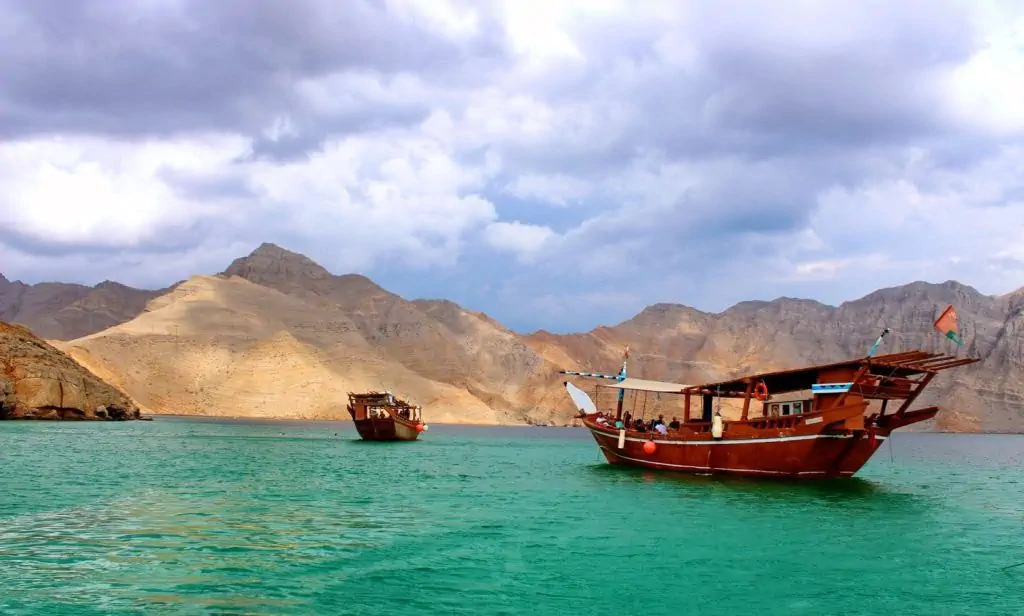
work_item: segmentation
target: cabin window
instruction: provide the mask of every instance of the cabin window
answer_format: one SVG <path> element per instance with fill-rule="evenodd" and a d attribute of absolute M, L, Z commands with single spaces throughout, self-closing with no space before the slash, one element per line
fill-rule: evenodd
<path fill-rule="evenodd" d="M 790 404 L 782 404 L 782 415 L 789 415 L 790 413 Z"/>
<path fill-rule="evenodd" d="M 779 404 L 776 403 L 771 405 L 771 414 L 776 417 L 779 413 Z"/>
<path fill-rule="evenodd" d="M 792 409 L 792 413 L 795 414 L 801 414 L 803 411 L 802 407 L 803 405 L 802 401 L 797 401 L 793 403 Z"/>

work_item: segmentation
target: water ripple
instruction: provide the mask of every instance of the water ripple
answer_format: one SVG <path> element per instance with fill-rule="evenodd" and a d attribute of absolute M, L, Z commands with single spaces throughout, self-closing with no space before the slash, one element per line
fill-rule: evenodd
<path fill-rule="evenodd" d="M 354 441 L 351 428 L 332 425 L 161 420 L 152 423 L 111 425 L 0 424 L 0 578 L 0 612 L 5 614 L 214 613 L 276 614 L 345 613 L 566 614 L 678 613 L 682 607 L 710 613 L 800 614 L 893 612 L 902 614 L 1013 613 L 1024 599 L 1024 575 L 1001 574 L 999 567 L 1024 560 L 1024 506 L 1019 496 L 1024 438 L 897 436 L 894 456 L 873 459 L 860 479 L 835 482 L 770 482 L 630 471 L 595 462 L 595 447 L 577 431 L 511 430 L 435 427 L 422 442 L 381 446 Z"/>

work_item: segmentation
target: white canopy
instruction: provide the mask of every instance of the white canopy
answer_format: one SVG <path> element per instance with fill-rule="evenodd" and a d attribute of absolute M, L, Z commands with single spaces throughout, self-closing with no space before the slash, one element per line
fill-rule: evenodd
<path fill-rule="evenodd" d="M 656 392 L 665 393 L 681 393 L 681 391 L 689 385 L 675 383 L 647 380 L 632 378 L 627 378 L 620 382 L 599 383 L 598 386 L 607 388 Z"/>

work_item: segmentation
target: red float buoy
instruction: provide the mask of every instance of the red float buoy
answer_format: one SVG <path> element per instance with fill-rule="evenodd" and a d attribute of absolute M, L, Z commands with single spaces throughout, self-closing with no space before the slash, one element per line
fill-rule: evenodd
<path fill-rule="evenodd" d="M 644 443 L 643 448 L 644 453 L 649 454 L 653 454 L 656 450 L 656 444 L 650 440 Z"/>
<path fill-rule="evenodd" d="M 417 432 L 422 432 L 424 429 L 424 424 L 416 424 L 415 428 Z"/>

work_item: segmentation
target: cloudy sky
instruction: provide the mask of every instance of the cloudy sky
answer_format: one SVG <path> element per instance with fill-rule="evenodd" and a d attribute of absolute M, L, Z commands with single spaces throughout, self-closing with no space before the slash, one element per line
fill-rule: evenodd
<path fill-rule="evenodd" d="M 741 300 L 796 296 L 837 303 L 882 287 L 918 280 L 959 280 L 996 295 L 1024 286 L 1024 7 L 1017 1 L 706 2 L 605 0 L 288 0 L 79 0 L 7 0 L 0 8 L 0 269 L 10 279 L 97 282 L 107 279 L 156 288 L 196 273 L 215 273 L 265 240 L 304 253 L 336 273 L 361 272 L 406 297 L 447 297 L 520 329 L 578 330 L 618 322 L 655 301 L 676 301 L 714 312 Z"/>

